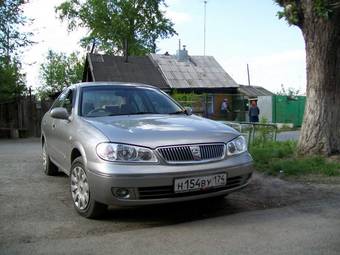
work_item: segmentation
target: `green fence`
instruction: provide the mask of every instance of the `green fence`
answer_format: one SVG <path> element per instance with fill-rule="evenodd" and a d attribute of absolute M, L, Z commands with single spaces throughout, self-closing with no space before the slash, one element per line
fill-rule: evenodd
<path fill-rule="evenodd" d="M 303 119 L 306 97 L 302 96 L 291 97 L 285 96 L 279 96 L 275 95 L 277 96 L 273 96 L 272 103 L 273 103 L 272 108 L 273 109 L 272 114 L 273 114 L 272 121 L 274 123 L 293 123 L 295 127 L 301 127 Z"/>

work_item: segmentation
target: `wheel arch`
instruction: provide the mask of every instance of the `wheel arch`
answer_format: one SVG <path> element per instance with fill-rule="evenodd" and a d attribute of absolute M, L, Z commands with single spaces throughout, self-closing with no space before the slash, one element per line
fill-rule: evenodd
<path fill-rule="evenodd" d="M 43 146 L 46 140 L 45 137 L 45 136 L 42 132 L 41 136 L 41 140 L 40 138 L 41 142 L 41 146 Z"/>
<path fill-rule="evenodd" d="M 75 144 L 72 149 L 70 156 L 70 163 L 72 166 L 72 162 L 78 157 L 82 157 L 83 162 L 86 167 L 87 161 L 87 159 L 84 147 L 79 143 L 75 143 Z"/>

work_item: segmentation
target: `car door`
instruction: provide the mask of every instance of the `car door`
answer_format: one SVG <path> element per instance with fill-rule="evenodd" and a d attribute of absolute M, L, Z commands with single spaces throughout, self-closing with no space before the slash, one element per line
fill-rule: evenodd
<path fill-rule="evenodd" d="M 62 107 L 64 101 L 66 97 L 68 90 L 64 90 L 59 96 L 53 104 L 49 112 L 47 112 L 44 118 L 42 123 L 46 140 L 47 151 L 49 156 L 53 162 L 57 164 L 59 167 L 60 161 L 60 155 L 58 155 L 57 145 L 58 141 L 58 139 L 56 136 L 56 119 L 51 117 L 51 110 L 58 107 Z"/>
<path fill-rule="evenodd" d="M 68 89 L 62 101 L 61 107 L 66 109 L 70 117 L 68 120 L 58 119 L 54 119 L 52 126 L 54 134 L 55 140 L 55 148 L 59 167 L 61 167 L 64 171 L 68 172 L 69 168 L 69 163 L 72 146 L 71 142 L 73 129 L 72 128 L 72 122 L 74 111 L 75 95 L 75 91 L 72 89 Z"/>

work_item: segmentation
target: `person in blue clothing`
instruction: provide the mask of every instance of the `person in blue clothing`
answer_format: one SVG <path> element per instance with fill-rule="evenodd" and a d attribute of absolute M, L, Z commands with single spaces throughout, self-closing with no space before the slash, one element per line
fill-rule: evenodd
<path fill-rule="evenodd" d="M 257 105 L 257 103 L 254 99 L 251 103 L 251 107 L 249 109 L 249 121 L 252 122 L 259 122 L 259 118 L 260 110 Z"/>

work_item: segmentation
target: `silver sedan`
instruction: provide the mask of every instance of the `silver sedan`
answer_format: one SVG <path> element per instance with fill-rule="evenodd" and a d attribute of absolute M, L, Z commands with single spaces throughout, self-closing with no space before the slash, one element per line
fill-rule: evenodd
<path fill-rule="evenodd" d="M 247 185 L 252 173 L 252 158 L 248 152 L 245 139 L 235 130 L 223 124 L 191 114 L 190 108 L 184 108 L 165 93 L 154 87 L 141 84 L 101 83 L 82 83 L 71 86 L 62 92 L 51 108 L 45 115 L 42 121 L 42 150 L 44 171 L 48 175 L 56 175 L 60 170 L 70 176 L 70 190 L 75 208 L 80 215 L 91 218 L 98 217 L 106 210 L 108 205 L 131 206 L 184 201 L 226 195 Z"/>

